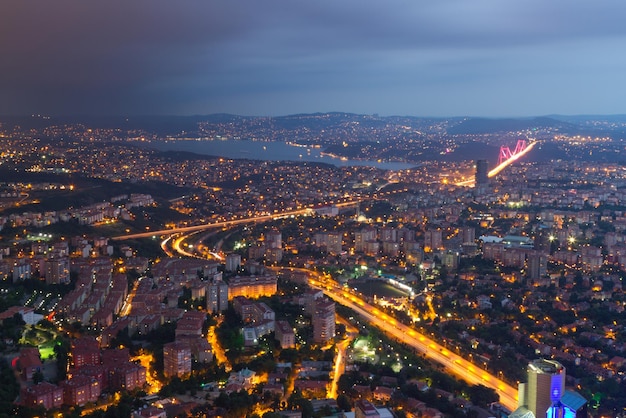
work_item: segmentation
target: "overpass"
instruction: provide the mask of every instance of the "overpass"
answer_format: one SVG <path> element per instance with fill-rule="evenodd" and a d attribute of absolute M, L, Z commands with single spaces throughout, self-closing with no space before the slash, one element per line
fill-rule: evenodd
<path fill-rule="evenodd" d="M 213 228 L 224 228 L 231 227 L 248 223 L 263 222 L 293 216 L 306 215 L 310 215 L 314 213 L 316 207 L 311 206 L 299 209 L 256 216 L 202 224 L 184 227 L 171 228 L 112 237 L 111 240 L 121 240 L 157 237 L 167 235 L 180 234 L 196 232 Z M 348 208 L 357 205 L 371 197 L 363 197 L 355 199 L 346 199 L 342 201 L 324 204 L 324 206 L 335 206 L 341 208 Z"/>
<path fill-rule="evenodd" d="M 482 385 L 492 389 L 499 395 L 499 403 L 511 411 L 518 408 L 518 393 L 517 389 L 468 360 L 451 351 L 434 340 L 399 321 L 365 301 L 359 296 L 341 287 L 337 282 L 309 269 L 290 267 L 267 267 L 275 271 L 300 271 L 309 275 L 308 282 L 311 287 L 322 290 L 324 294 L 336 302 L 353 310 L 374 326 L 392 338 L 411 347 L 433 361 L 441 365 L 450 373 L 472 385 Z M 195 256 L 187 252 L 182 253 L 187 256 Z M 176 250 L 180 252 L 180 245 Z"/>
<path fill-rule="evenodd" d="M 302 215 L 311 213 L 314 209 L 308 208 L 301 209 L 278 213 L 224 221 L 203 224 L 185 227 L 172 228 L 140 233 L 112 237 L 111 240 L 122 240 L 142 238 L 149 238 L 157 236 L 196 232 L 213 228 L 220 228 L 231 227 L 243 224 L 257 222 L 264 222 L 283 217 Z"/>

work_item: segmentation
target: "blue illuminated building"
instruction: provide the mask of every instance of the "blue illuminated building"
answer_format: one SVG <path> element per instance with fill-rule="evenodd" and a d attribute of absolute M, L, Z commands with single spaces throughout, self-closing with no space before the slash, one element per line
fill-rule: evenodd
<path fill-rule="evenodd" d="M 565 382 L 566 374 L 565 367 L 555 360 L 539 359 L 528 364 L 528 383 L 521 383 L 519 387 L 519 399 L 518 408 L 511 414 L 509 418 L 587 418 L 587 401 L 576 392 L 565 390 Z"/>

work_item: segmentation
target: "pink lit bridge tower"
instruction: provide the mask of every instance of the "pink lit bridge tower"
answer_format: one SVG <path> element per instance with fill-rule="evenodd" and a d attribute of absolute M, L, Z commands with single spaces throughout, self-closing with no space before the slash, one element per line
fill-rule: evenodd
<path fill-rule="evenodd" d="M 528 153 L 537 143 L 536 141 L 527 142 L 524 138 L 517 141 L 516 148 L 512 151 L 509 147 L 505 146 L 501 146 L 499 156 L 498 165 L 488 173 L 488 177 L 494 177 L 499 173 L 505 168 L 514 162 Z"/>
<path fill-rule="evenodd" d="M 525 139 L 521 139 L 517 141 L 517 143 L 515 148 L 513 152 L 508 146 L 501 146 L 499 156 L 498 165 L 505 163 L 510 160 L 513 161 L 519 156 L 525 154 L 526 149 L 528 145 Z"/>
<path fill-rule="evenodd" d="M 538 143 L 538 141 L 532 140 L 528 141 L 525 139 L 518 140 L 515 148 L 512 152 L 508 146 L 501 146 L 498 161 L 498 165 L 487 173 L 487 177 L 490 178 L 494 177 L 507 167 L 531 151 Z M 458 186 L 475 186 L 475 178 L 471 179 L 462 181 L 455 184 Z"/>

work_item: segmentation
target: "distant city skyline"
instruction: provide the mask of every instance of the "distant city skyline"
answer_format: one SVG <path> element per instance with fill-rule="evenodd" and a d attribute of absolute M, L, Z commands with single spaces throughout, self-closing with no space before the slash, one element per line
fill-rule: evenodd
<path fill-rule="evenodd" d="M 510 3 L 493 0 L 428 2 L 422 1 L 365 2 L 320 0 L 316 2 L 254 1 L 169 2 L 164 0 L 112 1 L 104 3 L 32 0 L 5 4 L 0 19 L 0 115 L 37 114 L 53 115 L 182 115 L 224 113 L 254 116 L 268 116 L 335 111 L 379 115 L 519 117 L 553 114 L 625 114 L 621 88 L 626 58 L 621 52 L 626 42 L 626 29 L 621 21 L 626 12 L 626 3 L 614 0 L 598 3 L 562 1 Z"/>

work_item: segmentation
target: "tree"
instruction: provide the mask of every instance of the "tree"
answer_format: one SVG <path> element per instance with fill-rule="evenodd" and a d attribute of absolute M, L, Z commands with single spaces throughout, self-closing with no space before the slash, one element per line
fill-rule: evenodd
<path fill-rule="evenodd" d="M 56 326 L 52 322 L 47 319 L 44 318 L 37 323 L 38 326 L 44 329 L 51 330 L 56 330 Z"/>
<path fill-rule="evenodd" d="M 292 394 L 288 399 L 288 409 L 300 409 L 302 412 L 302 418 L 313 418 L 314 410 L 311 401 L 303 397 L 299 390 L 295 390 Z"/>
<path fill-rule="evenodd" d="M 16 342 L 21 338 L 25 323 L 22 317 L 19 313 L 15 313 L 13 317 L 8 318 L 4 320 L 0 329 L 0 337 L 3 339 L 7 339 L 12 340 Z"/>
<path fill-rule="evenodd" d="M 0 357 L 0 380 L 2 383 L 0 386 L 0 411 L 7 411 L 11 410 L 12 404 L 18 395 L 19 393 L 20 387 L 10 366 L 4 357 Z"/>
<path fill-rule="evenodd" d="M 482 385 L 474 385 L 467 388 L 467 393 L 471 402 L 475 405 L 482 407 L 486 407 L 488 404 L 499 401 L 499 395 L 492 389 Z"/>
<path fill-rule="evenodd" d="M 58 339 L 53 349 L 56 356 L 57 363 L 57 379 L 60 381 L 66 379 L 66 372 L 68 367 L 69 359 L 69 354 L 70 344 L 68 340 L 64 339 Z"/>
<path fill-rule="evenodd" d="M 345 412 L 347 412 L 351 411 L 352 407 L 350 400 L 348 396 L 344 394 L 340 394 L 337 398 L 337 404 L 339 408 L 340 409 Z"/>
<path fill-rule="evenodd" d="M 226 417 L 240 417 L 244 416 L 251 411 L 253 406 L 258 402 L 258 398 L 254 395 L 250 395 L 243 390 L 242 391 L 228 395 L 225 393 L 221 393 L 219 397 L 215 401 L 214 405 L 223 408 L 228 411 Z"/>
<path fill-rule="evenodd" d="M 192 309 L 192 297 L 191 299 L 192 294 L 191 289 L 187 287 L 183 287 L 182 291 L 182 295 L 179 297 L 178 302 L 178 307 L 184 309 Z"/>
<path fill-rule="evenodd" d="M 129 328 L 125 326 L 125 328 L 118 332 L 116 336 L 112 338 L 110 343 L 110 347 L 118 347 L 122 346 L 127 347 L 133 352 L 135 351 L 134 349 L 132 340 L 129 334 Z"/>

